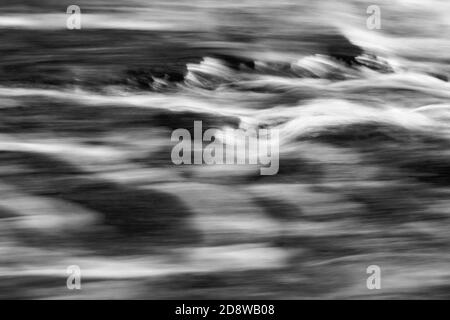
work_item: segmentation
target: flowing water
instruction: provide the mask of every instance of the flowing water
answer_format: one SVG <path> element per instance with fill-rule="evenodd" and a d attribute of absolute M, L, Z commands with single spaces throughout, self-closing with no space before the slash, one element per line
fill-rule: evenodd
<path fill-rule="evenodd" d="M 268 1 L 246 0 L 225 2 L 200 0 L 190 1 L 78 1 L 82 14 L 82 30 L 66 30 L 66 1 L 1 1 L 0 24 L 0 298 L 130 298 L 134 299 L 211 298 L 449 298 L 450 289 L 450 92 L 449 75 L 450 25 L 448 1 Z M 192 129 L 195 121 L 203 121 L 203 128 L 270 128 L 280 130 L 280 167 L 277 175 L 261 176 L 256 165 L 173 165 L 171 133 L 176 128 Z M 67 290 L 65 269 L 74 264 L 82 269 L 82 290 Z M 368 290 L 366 267 L 378 264 L 382 271 L 382 290 Z M 368 30 L 366 8 L 373 3 L 381 7 L 381 29 Z"/>

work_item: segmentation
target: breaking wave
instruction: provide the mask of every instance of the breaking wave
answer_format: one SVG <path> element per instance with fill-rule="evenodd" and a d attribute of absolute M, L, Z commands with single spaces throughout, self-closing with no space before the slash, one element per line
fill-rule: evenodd
<path fill-rule="evenodd" d="M 41 21 L 41 15 L 1 23 L 0 102 L 0 252 L 0 297 L 35 298 L 340 298 L 448 297 L 450 178 L 450 92 L 448 59 L 443 53 L 450 42 L 439 10 L 423 8 L 414 1 L 383 2 L 383 30 L 366 30 L 365 23 L 367 1 L 351 1 L 329 11 L 328 0 L 322 6 L 290 1 L 261 8 L 261 3 L 246 0 L 238 7 L 193 1 L 194 10 L 185 14 L 177 0 L 168 7 L 160 2 L 150 5 L 137 1 L 126 10 L 127 19 L 115 29 L 107 12 L 103 27 L 98 19 L 88 19 L 87 28 L 73 32 L 58 29 L 56 22 L 31 32 L 26 21 Z M 191 128 L 199 119 L 205 128 L 274 128 L 280 131 L 280 172 L 273 176 L 259 176 L 257 168 L 246 166 L 174 166 L 170 160 L 172 129 Z M 68 265 L 79 265 L 83 273 L 83 291 L 67 292 L 64 274 Z M 367 291 L 365 269 L 375 263 L 383 268 L 383 290 Z M 153 25 L 143 18 L 136 25 L 124 23 L 142 8 L 163 14 Z M 447 6 L 444 2 L 434 0 L 435 8 Z M 423 20 L 428 24 L 426 30 L 416 28 Z M 45 10 L 54 10 L 51 0 Z M 404 19 L 394 19 L 402 11 Z M 438 24 L 445 31 L 435 32 Z"/>

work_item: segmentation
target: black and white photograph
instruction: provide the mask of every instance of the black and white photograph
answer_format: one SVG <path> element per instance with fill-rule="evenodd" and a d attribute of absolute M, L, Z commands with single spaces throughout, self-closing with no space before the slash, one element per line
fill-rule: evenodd
<path fill-rule="evenodd" d="M 273 300 L 450 300 L 450 1 L 446 0 L 271 0 L 0 0 L 0 300 L 127 300 L 182 301 L 169 311 L 177 319 L 211 319 L 215 316 L 277 316 Z M 233 303 L 202 303 L 217 300 Z"/>

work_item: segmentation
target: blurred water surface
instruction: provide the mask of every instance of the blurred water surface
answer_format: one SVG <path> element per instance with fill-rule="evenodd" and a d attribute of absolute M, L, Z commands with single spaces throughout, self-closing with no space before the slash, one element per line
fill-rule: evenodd
<path fill-rule="evenodd" d="M 0 298 L 96 298 L 168 299 L 177 298 L 283 298 L 449 298 L 450 136 L 449 25 L 447 1 L 241 1 L 139 1 L 77 1 L 82 10 L 82 30 L 65 30 L 67 1 L 2 1 L 0 8 L 0 192 Z M 274 128 L 280 131 L 280 172 L 275 176 L 260 176 L 258 168 L 249 166 L 174 166 L 171 161 L 171 130 L 191 127 L 199 119 L 205 128 Z M 66 267 L 78 264 L 82 272 L 82 291 L 66 289 Z M 382 270 L 382 290 L 366 289 L 366 267 L 378 264 Z M 366 29 L 367 6 L 375 4 L 381 7 L 382 30 Z"/>

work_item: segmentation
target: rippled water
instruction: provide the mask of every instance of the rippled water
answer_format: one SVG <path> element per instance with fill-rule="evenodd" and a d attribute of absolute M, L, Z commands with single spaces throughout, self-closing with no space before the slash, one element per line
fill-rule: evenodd
<path fill-rule="evenodd" d="M 0 251 L 0 298 L 377 298 L 449 298 L 450 133 L 449 25 L 447 1 L 362 1 L 306 3 L 298 1 L 244 1 L 224 3 L 196 0 L 187 5 L 179 1 L 125 2 L 81 1 L 83 29 L 65 30 L 65 3 L 54 1 L 4 2 L 0 24 Z M 172 165 L 170 132 L 178 128 L 190 128 L 200 119 L 205 128 L 272 128 L 280 131 L 280 170 L 276 176 L 260 176 L 256 166 Z M 366 28 L 366 7 L 377 3 L 382 9 L 382 30 L 371 30 Z M 82 291 L 66 289 L 66 267 L 78 264 L 82 271 Z M 366 267 L 379 264 L 382 271 L 382 290 L 366 289 Z"/>

